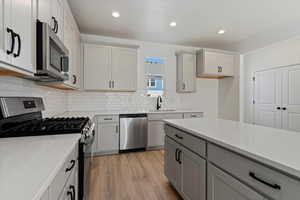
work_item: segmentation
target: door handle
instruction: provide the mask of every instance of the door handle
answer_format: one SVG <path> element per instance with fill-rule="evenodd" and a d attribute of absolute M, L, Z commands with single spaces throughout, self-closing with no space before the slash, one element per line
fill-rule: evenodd
<path fill-rule="evenodd" d="M 116 132 L 118 135 L 119 131 L 119 126 L 117 124 L 116 128 Z"/>
<path fill-rule="evenodd" d="M 281 107 L 278 107 L 275 109 L 280 110 L 281 110 Z"/>
<path fill-rule="evenodd" d="M 53 24 L 54 22 L 52 30 L 55 32 L 56 28 L 56 18 L 53 16 L 52 15 Z"/>
<path fill-rule="evenodd" d="M 177 148 L 176 147 L 175 156 L 175 161 L 179 162 L 178 161 L 178 153 L 179 149 Z"/>
<path fill-rule="evenodd" d="M 218 66 L 218 71 L 219 73 L 222 72 L 222 66 Z"/>
<path fill-rule="evenodd" d="M 277 184 L 272 184 L 268 182 L 257 177 L 254 172 L 249 172 L 249 176 L 255 180 L 274 189 L 279 190 L 281 190 L 281 186 Z"/>
<path fill-rule="evenodd" d="M 285 107 L 283 107 L 282 110 L 287 110 L 287 108 Z"/>
<path fill-rule="evenodd" d="M 180 149 L 178 152 L 178 163 L 181 164 L 182 164 L 181 157 L 182 151 Z"/>
<path fill-rule="evenodd" d="M 183 139 L 183 137 L 176 134 L 175 133 L 175 137 L 179 139 Z"/>
<path fill-rule="evenodd" d="M 112 87 L 113 89 L 115 84 L 114 83 L 114 79 L 112 82 Z"/>
<path fill-rule="evenodd" d="M 73 200 L 76 200 L 76 193 L 75 186 L 73 185 L 71 185 L 70 188 L 72 191 L 73 196 Z"/>
<path fill-rule="evenodd" d="M 73 84 L 76 84 L 77 82 L 77 76 L 73 74 Z"/>
<path fill-rule="evenodd" d="M 11 38 L 12 42 L 11 45 L 11 49 L 6 51 L 7 54 L 9 55 L 13 53 L 15 45 L 15 34 L 13 30 L 9 28 L 7 28 L 7 32 L 11 34 Z"/>
<path fill-rule="evenodd" d="M 71 171 L 74 167 L 76 163 L 76 161 L 74 160 L 72 160 L 70 161 L 71 165 L 69 168 L 66 168 L 65 172 Z"/>
<path fill-rule="evenodd" d="M 15 34 L 15 38 L 16 36 L 18 40 L 18 49 L 17 53 L 14 53 L 13 55 L 15 58 L 20 56 L 22 46 L 21 45 L 21 38 L 19 34 Z"/>

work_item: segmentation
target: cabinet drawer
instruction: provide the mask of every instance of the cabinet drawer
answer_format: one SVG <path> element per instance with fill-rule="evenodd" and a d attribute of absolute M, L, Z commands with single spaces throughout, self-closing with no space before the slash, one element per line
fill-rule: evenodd
<path fill-rule="evenodd" d="M 175 128 L 168 125 L 165 126 L 165 131 L 168 136 L 184 146 L 198 154 L 204 157 L 206 156 L 206 141 L 203 140 L 199 138 L 195 137 L 180 130 Z"/>
<path fill-rule="evenodd" d="M 215 145 L 208 144 L 207 152 L 209 161 L 213 163 L 242 181 L 249 185 L 256 190 L 275 200 L 293 200 L 300 195 L 300 182 L 277 171 L 267 167 L 261 164 L 246 158 L 230 151 L 224 149 Z"/>
<path fill-rule="evenodd" d="M 203 113 L 184 113 L 183 117 L 184 115 L 184 118 L 202 118 L 203 117 Z"/>
<path fill-rule="evenodd" d="M 119 123 L 119 116 L 117 115 L 100 115 L 102 116 L 97 116 L 97 119 L 98 123 Z"/>
<path fill-rule="evenodd" d="M 52 200 L 58 199 L 70 175 L 74 170 L 76 167 L 77 163 L 77 159 L 78 151 L 77 146 L 69 155 L 61 168 L 54 179 L 49 189 L 50 195 L 50 199 Z"/>
<path fill-rule="evenodd" d="M 152 114 L 148 114 L 148 120 L 157 120 L 172 119 L 181 119 L 183 118 L 183 114 L 181 113 L 150 113 Z"/>

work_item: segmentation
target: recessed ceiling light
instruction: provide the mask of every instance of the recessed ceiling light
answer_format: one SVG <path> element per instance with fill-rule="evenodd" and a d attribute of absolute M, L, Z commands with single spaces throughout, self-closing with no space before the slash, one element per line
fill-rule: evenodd
<path fill-rule="evenodd" d="M 176 22 L 172 22 L 168 25 L 171 27 L 175 27 L 177 25 Z"/>
<path fill-rule="evenodd" d="M 119 12 L 112 12 L 112 16 L 116 18 L 120 17 L 120 16 Z"/>
<path fill-rule="evenodd" d="M 220 29 L 222 30 L 220 30 L 216 33 L 220 34 L 223 34 L 227 31 Z"/>

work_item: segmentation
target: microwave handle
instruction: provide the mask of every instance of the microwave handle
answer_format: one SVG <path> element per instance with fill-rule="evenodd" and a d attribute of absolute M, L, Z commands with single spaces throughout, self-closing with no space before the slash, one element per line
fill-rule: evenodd
<path fill-rule="evenodd" d="M 62 58 L 61 56 L 61 70 L 64 72 L 69 72 L 69 58 L 67 56 L 63 56 Z"/>

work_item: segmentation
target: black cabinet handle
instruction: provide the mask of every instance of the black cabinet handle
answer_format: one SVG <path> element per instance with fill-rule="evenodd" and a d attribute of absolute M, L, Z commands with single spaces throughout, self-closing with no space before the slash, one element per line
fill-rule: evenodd
<path fill-rule="evenodd" d="M 249 171 L 249 176 L 255 180 L 274 189 L 279 190 L 281 190 L 281 186 L 277 184 L 273 184 L 269 183 L 266 181 L 259 178 L 254 174 L 256 173 L 250 172 Z"/>
<path fill-rule="evenodd" d="M 71 171 L 74 167 L 76 162 L 75 160 L 72 160 L 70 161 L 71 165 L 69 168 L 66 168 L 65 172 Z"/>
<path fill-rule="evenodd" d="M 175 133 L 175 137 L 179 139 L 183 139 L 183 137 L 176 134 Z"/>
<path fill-rule="evenodd" d="M 282 110 L 287 110 L 287 108 L 285 107 L 283 107 Z"/>
<path fill-rule="evenodd" d="M 67 195 L 71 197 L 71 200 L 74 200 L 73 192 L 69 191 L 68 190 Z"/>
<path fill-rule="evenodd" d="M 58 29 L 59 27 L 58 22 L 59 21 L 55 20 L 56 28 L 55 29 L 55 33 L 58 33 Z"/>
<path fill-rule="evenodd" d="M 73 84 L 76 84 L 77 82 L 77 76 L 75 75 L 73 75 Z"/>
<path fill-rule="evenodd" d="M 54 22 L 52 30 L 55 32 L 57 24 L 57 21 L 55 17 L 53 16 L 52 15 L 53 24 Z"/>
<path fill-rule="evenodd" d="M 281 110 L 281 107 L 277 107 L 277 110 Z"/>
<path fill-rule="evenodd" d="M 175 161 L 179 162 L 178 161 L 178 150 L 180 149 L 176 149 L 175 154 Z"/>
<path fill-rule="evenodd" d="M 182 163 L 181 158 L 182 151 L 180 149 L 178 152 L 178 163 L 181 164 Z"/>
<path fill-rule="evenodd" d="M 70 188 L 72 190 L 73 196 L 73 200 L 76 200 L 76 193 L 75 186 L 73 185 L 71 185 Z"/>
<path fill-rule="evenodd" d="M 9 28 L 7 28 L 7 32 L 11 34 L 11 35 L 12 42 L 11 47 L 9 51 L 8 49 L 6 53 L 9 55 L 13 53 L 15 45 L 15 34 L 13 30 Z"/>
<path fill-rule="evenodd" d="M 22 46 L 21 45 L 21 38 L 19 34 L 15 34 L 15 38 L 16 36 L 18 40 L 18 49 L 17 53 L 14 53 L 13 55 L 15 58 L 20 56 Z"/>

